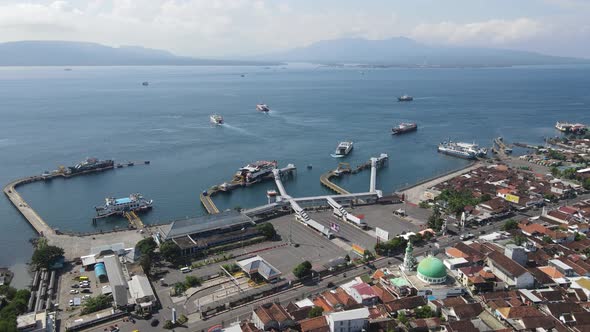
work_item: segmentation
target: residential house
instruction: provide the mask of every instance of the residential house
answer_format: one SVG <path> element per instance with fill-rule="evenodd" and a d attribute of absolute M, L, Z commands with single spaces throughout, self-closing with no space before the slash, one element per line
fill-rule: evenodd
<path fill-rule="evenodd" d="M 508 288 L 530 288 L 534 286 L 534 279 L 530 272 L 529 272 L 523 267 L 503 254 L 498 252 L 491 252 L 487 258 L 487 262 L 492 272 L 496 277 L 504 282 Z"/>
<path fill-rule="evenodd" d="M 266 303 L 254 309 L 252 316 L 252 321 L 256 327 L 262 330 L 267 331 L 273 330 L 280 331 L 295 327 L 297 325 L 284 307 L 277 303 Z"/>
<path fill-rule="evenodd" d="M 361 308 L 338 312 L 333 312 L 326 315 L 327 320 L 330 332 L 360 332 L 367 328 L 368 323 L 369 311 L 365 306 Z"/>

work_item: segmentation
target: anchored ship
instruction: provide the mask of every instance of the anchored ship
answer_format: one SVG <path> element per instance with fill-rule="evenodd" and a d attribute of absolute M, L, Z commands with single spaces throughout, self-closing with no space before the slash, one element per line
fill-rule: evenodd
<path fill-rule="evenodd" d="M 438 152 L 462 158 L 471 159 L 475 159 L 478 157 L 484 157 L 487 153 L 487 149 L 481 148 L 476 144 L 472 143 L 468 143 L 447 141 L 448 142 L 443 142 L 438 145 Z"/>
<path fill-rule="evenodd" d="M 269 109 L 268 105 L 264 104 L 257 104 L 256 106 L 256 110 L 261 112 L 265 112 L 266 113 L 270 111 L 270 107 Z"/>
<path fill-rule="evenodd" d="M 224 123 L 224 120 L 222 116 L 217 114 L 213 114 L 211 115 L 210 116 L 210 122 L 213 124 L 220 125 Z"/>
<path fill-rule="evenodd" d="M 334 154 L 330 155 L 335 158 L 340 158 L 345 156 L 349 154 L 353 148 L 353 142 L 351 141 L 342 141 L 344 142 L 340 142 L 336 149 Z"/>
<path fill-rule="evenodd" d="M 417 124 L 415 123 L 401 123 L 397 126 L 392 128 L 392 134 L 395 135 L 401 134 L 409 132 L 416 131 L 417 129 Z"/>
<path fill-rule="evenodd" d="M 278 167 L 278 161 L 257 161 L 240 168 L 234 177 L 234 181 L 240 182 L 247 185 L 255 183 L 260 181 L 264 177 L 272 174 L 272 170 Z"/>
<path fill-rule="evenodd" d="M 398 101 L 400 102 L 404 102 L 413 101 L 413 97 L 406 94 L 405 94 L 402 96 L 398 97 Z"/>
<path fill-rule="evenodd" d="M 148 200 L 144 198 L 142 194 L 136 193 L 129 196 L 130 197 L 119 198 L 109 197 L 105 198 L 105 205 L 94 207 L 97 213 L 97 217 L 105 217 L 113 215 L 122 214 L 125 212 L 134 211 L 134 212 L 146 210 L 152 208 L 153 200 Z"/>
<path fill-rule="evenodd" d="M 67 167 L 67 174 L 73 174 L 102 169 L 108 169 L 114 167 L 114 160 L 100 160 L 96 158 L 87 158 L 87 159 L 73 166 Z"/>
<path fill-rule="evenodd" d="M 555 127 L 556 129 L 562 132 L 569 133 L 576 133 L 585 131 L 588 128 L 584 125 L 579 123 L 575 124 L 565 122 L 561 122 L 557 121 Z"/>

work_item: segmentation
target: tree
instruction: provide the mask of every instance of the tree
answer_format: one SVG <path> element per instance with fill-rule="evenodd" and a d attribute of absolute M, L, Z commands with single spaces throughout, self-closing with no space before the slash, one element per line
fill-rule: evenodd
<path fill-rule="evenodd" d="M 42 268 L 46 268 L 48 269 L 60 259 L 64 254 L 64 250 L 59 247 L 51 245 L 41 244 L 43 245 L 38 245 L 33 254 L 31 260 L 31 264 L 38 269 Z"/>
<path fill-rule="evenodd" d="M 201 285 L 202 284 L 202 280 L 200 278 L 193 276 L 187 276 L 185 279 L 185 286 L 188 288 L 196 287 Z"/>
<path fill-rule="evenodd" d="M 431 307 L 427 305 L 426 306 L 422 306 L 415 309 L 414 310 L 415 315 L 416 313 L 416 318 L 429 318 L 434 316 L 434 312 L 433 312 Z"/>
<path fill-rule="evenodd" d="M 514 242 L 517 246 L 521 246 L 522 244 L 526 243 L 527 240 L 526 237 L 523 236 L 519 234 L 515 236 L 513 240 Z"/>
<path fill-rule="evenodd" d="M 401 323 L 405 325 L 408 323 L 408 320 L 404 312 L 402 311 L 403 312 L 399 312 L 397 318 L 399 321 Z"/>
<path fill-rule="evenodd" d="M 312 265 L 309 261 L 305 261 L 295 267 L 293 271 L 293 274 L 299 279 L 305 278 L 306 277 L 311 274 Z"/>
<path fill-rule="evenodd" d="M 347 254 L 344 258 L 346 262 L 350 262 L 351 260 L 350 256 Z"/>
<path fill-rule="evenodd" d="M 369 250 L 365 250 L 363 254 L 363 257 L 367 262 L 375 259 L 375 255 Z"/>
<path fill-rule="evenodd" d="M 267 223 L 261 223 L 256 226 L 257 230 L 269 240 L 273 239 L 276 235 L 276 231 L 274 227 L 271 223 L 265 222 Z"/>
<path fill-rule="evenodd" d="M 576 241 L 580 241 L 585 238 L 585 236 L 578 232 L 575 232 L 575 235 L 574 240 Z"/>
<path fill-rule="evenodd" d="M 442 228 L 443 223 L 444 225 L 444 221 L 441 215 L 440 208 L 436 204 L 433 209 L 433 211 L 431 215 L 428 219 L 428 227 L 431 228 L 436 231 L 440 231 Z"/>
<path fill-rule="evenodd" d="M 313 318 L 318 317 L 323 315 L 324 310 L 322 307 L 318 306 L 314 306 L 308 313 L 308 318 Z"/>
<path fill-rule="evenodd" d="M 552 243 L 553 241 L 551 237 L 547 235 L 544 235 L 542 238 L 543 242 L 548 243 Z"/>
<path fill-rule="evenodd" d="M 95 312 L 110 307 L 112 302 L 110 297 L 102 294 L 95 297 L 92 297 L 88 299 L 84 302 L 84 306 L 82 310 L 82 314 L 87 314 Z"/>
<path fill-rule="evenodd" d="M 160 252 L 165 260 L 171 263 L 178 261 L 178 260 L 181 255 L 181 250 L 179 246 L 175 243 L 174 242 L 169 240 L 169 241 L 164 242 L 160 247 Z"/>
<path fill-rule="evenodd" d="M 587 190 L 590 190 L 590 177 L 586 178 L 585 178 L 583 182 L 583 188 Z"/>
<path fill-rule="evenodd" d="M 152 255 L 154 251 L 157 247 L 157 243 L 155 241 L 152 237 L 148 237 L 148 238 L 143 239 L 136 244 L 135 249 L 142 255 Z"/>
<path fill-rule="evenodd" d="M 503 232 L 504 231 L 508 231 L 511 230 L 518 229 L 518 223 L 517 221 L 513 219 L 510 219 L 506 221 L 502 227 Z"/>
<path fill-rule="evenodd" d="M 152 259 L 150 255 L 148 254 L 143 254 L 140 259 L 139 262 L 140 265 L 144 271 L 146 275 L 150 275 L 152 263 Z"/>
<path fill-rule="evenodd" d="M 492 198 L 489 194 L 485 193 L 487 194 L 483 194 L 479 199 L 480 202 L 485 202 L 491 200 Z"/>

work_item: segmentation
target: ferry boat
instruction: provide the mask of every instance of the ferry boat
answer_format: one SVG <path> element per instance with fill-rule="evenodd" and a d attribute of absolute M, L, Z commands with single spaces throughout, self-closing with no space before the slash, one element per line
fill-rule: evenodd
<path fill-rule="evenodd" d="M 481 148 L 476 144 L 472 143 L 468 143 L 447 141 L 448 142 L 443 142 L 438 145 L 438 152 L 462 158 L 469 159 L 475 159 L 478 157 L 484 157 L 487 153 L 487 149 Z"/>
<path fill-rule="evenodd" d="M 143 86 L 148 86 L 149 84 L 149 82 L 147 81 L 145 81 L 143 82 L 142 83 Z"/>
<path fill-rule="evenodd" d="M 275 161 L 257 161 L 240 168 L 234 177 L 234 181 L 236 181 L 247 185 L 255 183 L 260 181 L 264 177 L 272 174 L 273 169 L 277 168 L 279 162 Z"/>
<path fill-rule="evenodd" d="M 224 120 L 222 116 L 217 114 L 213 114 L 211 115 L 210 116 L 210 122 L 213 124 L 220 125 L 224 123 Z"/>
<path fill-rule="evenodd" d="M 332 157 L 339 158 L 343 157 L 347 155 L 352 151 L 353 147 L 353 142 L 351 141 L 342 141 L 344 142 L 340 142 L 336 149 L 334 154 L 332 154 Z"/>
<path fill-rule="evenodd" d="M 144 198 L 142 194 L 136 193 L 129 196 L 130 197 L 119 198 L 109 197 L 105 198 L 105 204 L 101 206 L 96 206 L 95 208 L 98 217 L 106 217 L 112 215 L 123 214 L 124 212 L 135 211 L 133 212 L 146 210 L 152 208 L 153 200 L 148 200 Z"/>
<path fill-rule="evenodd" d="M 393 135 L 397 135 L 409 132 L 416 131 L 417 129 L 417 124 L 415 123 L 400 123 L 399 125 L 393 128 L 392 129 L 392 133 Z"/>
<path fill-rule="evenodd" d="M 398 101 L 401 102 L 406 102 L 413 101 L 413 97 L 406 94 L 403 95 L 399 97 L 398 96 Z"/>
<path fill-rule="evenodd" d="M 256 110 L 260 112 L 264 112 L 266 113 L 270 111 L 270 107 L 269 109 L 268 105 L 264 104 L 257 104 L 256 106 Z"/>
<path fill-rule="evenodd" d="M 94 170 L 114 168 L 114 160 L 100 160 L 96 158 L 87 158 L 87 159 L 73 166 L 67 167 L 67 174 L 75 174 Z"/>
<path fill-rule="evenodd" d="M 566 133 L 576 133 L 585 131 L 587 128 L 585 125 L 577 123 L 578 124 L 574 124 L 566 122 L 558 122 L 560 121 L 556 122 L 555 128 L 560 131 Z"/>

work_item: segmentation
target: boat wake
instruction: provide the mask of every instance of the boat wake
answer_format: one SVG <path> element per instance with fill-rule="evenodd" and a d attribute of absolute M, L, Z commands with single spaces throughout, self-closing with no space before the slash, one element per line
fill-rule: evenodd
<path fill-rule="evenodd" d="M 225 123 L 221 125 L 221 126 L 237 132 L 242 134 L 254 137 L 259 137 L 259 136 L 245 129 L 231 125 L 232 124 Z M 217 125 L 216 125 L 212 127 L 217 127 Z"/>
<path fill-rule="evenodd" d="M 330 156 L 334 158 L 341 158 L 345 157 L 345 155 L 341 155 L 331 154 Z"/>

